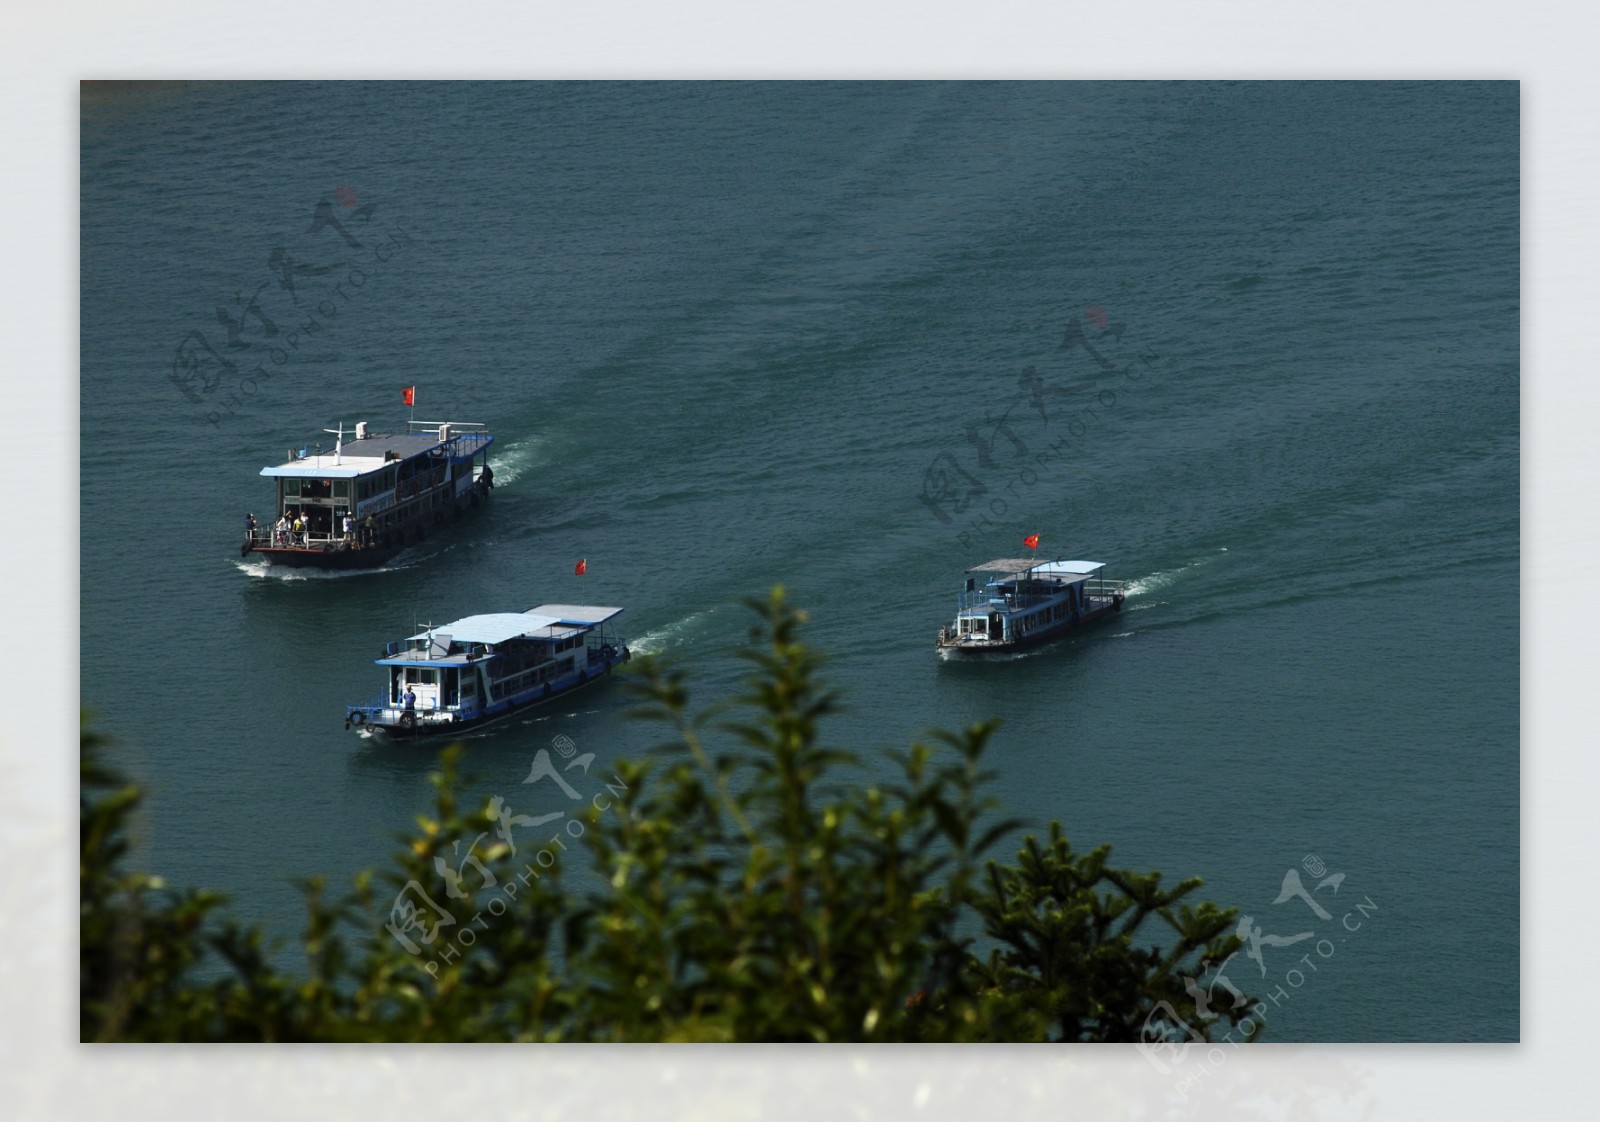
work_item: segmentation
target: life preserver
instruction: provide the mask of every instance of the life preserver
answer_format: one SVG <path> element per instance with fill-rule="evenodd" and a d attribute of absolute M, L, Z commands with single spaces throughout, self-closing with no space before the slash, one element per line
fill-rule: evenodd
<path fill-rule="evenodd" d="M 365 721 L 365 716 L 363 711 L 355 711 L 350 718 L 350 722 L 357 726 L 363 725 Z"/>

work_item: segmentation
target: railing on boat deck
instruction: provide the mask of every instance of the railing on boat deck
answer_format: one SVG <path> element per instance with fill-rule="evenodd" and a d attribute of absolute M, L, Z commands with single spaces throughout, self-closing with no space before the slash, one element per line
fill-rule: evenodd
<path fill-rule="evenodd" d="M 1010 613 L 1027 609 L 1060 597 L 1065 587 L 1055 587 L 1047 592 L 1033 592 L 998 594 L 982 589 L 961 592 L 958 601 L 958 612 L 982 611 Z M 1092 606 L 1096 601 L 1111 602 L 1119 595 L 1126 596 L 1126 581 L 1094 578 L 1083 584 L 1087 599 Z"/>
<path fill-rule="evenodd" d="M 347 706 L 347 717 L 357 711 L 363 712 L 365 718 L 369 721 L 385 709 L 397 706 L 389 701 L 387 693 L 380 693 L 364 704 L 356 704 Z"/>
<path fill-rule="evenodd" d="M 308 548 L 317 549 L 330 544 L 337 546 L 346 541 L 342 532 L 330 535 L 320 535 L 307 532 L 297 535 L 291 530 L 280 534 L 269 528 L 259 527 L 250 534 L 249 540 L 252 546 L 258 548 Z M 359 548 L 361 544 L 361 529 L 358 525 L 349 539 L 351 548 Z"/>
<path fill-rule="evenodd" d="M 463 433 L 452 433 L 452 440 L 456 446 L 451 454 L 461 456 L 473 456 L 492 440 L 492 436 L 486 432 L 467 432 Z"/>
<path fill-rule="evenodd" d="M 357 712 L 362 712 L 366 722 L 380 721 L 386 711 L 394 711 L 397 715 L 404 712 L 404 703 L 392 701 L 386 693 L 380 693 L 366 703 L 347 705 L 347 719 Z M 454 705 L 434 707 L 419 697 L 413 711 L 419 719 L 449 712 L 458 712 Z"/>

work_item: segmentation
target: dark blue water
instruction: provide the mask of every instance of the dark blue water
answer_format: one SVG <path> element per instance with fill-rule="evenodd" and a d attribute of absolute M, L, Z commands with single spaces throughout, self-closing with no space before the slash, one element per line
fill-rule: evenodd
<path fill-rule="evenodd" d="M 143 859 L 175 881 L 230 890 L 240 913 L 290 933 L 301 913 L 288 877 L 378 865 L 427 799 L 433 750 L 381 748 L 342 730 L 343 705 L 377 691 L 376 650 L 423 622 L 562 599 L 625 605 L 630 635 L 686 664 L 705 701 L 739 684 L 746 597 L 781 582 L 804 607 L 851 706 L 830 735 L 888 773 L 881 753 L 936 728 L 999 714 L 997 795 L 1038 829 L 1058 818 L 1081 846 L 1111 841 L 1122 864 L 1206 878 L 1206 894 L 1253 917 L 1262 963 L 1239 956 L 1229 977 L 1276 1002 L 1268 1022 L 1274 1040 L 1514 1040 L 1518 1034 L 1519 89 L 1514 83 L 610 84 L 243 84 L 86 87 L 82 113 L 82 694 L 152 793 Z M 286 580 L 235 557 L 242 514 L 270 506 L 259 468 L 341 424 L 400 425 L 410 384 L 420 418 L 489 422 L 498 437 L 492 509 L 375 574 Z M 1112 624 L 1015 660 L 955 666 L 932 653 L 967 564 L 1021 554 L 1032 532 L 1048 555 L 1104 560 L 1135 592 Z M 622 694 L 610 688 L 471 740 L 475 790 L 544 811 L 553 790 L 520 786 L 535 752 L 563 734 L 605 763 L 643 751 L 659 734 L 621 719 Z M 1293 868 L 1305 890 L 1275 905 Z"/>

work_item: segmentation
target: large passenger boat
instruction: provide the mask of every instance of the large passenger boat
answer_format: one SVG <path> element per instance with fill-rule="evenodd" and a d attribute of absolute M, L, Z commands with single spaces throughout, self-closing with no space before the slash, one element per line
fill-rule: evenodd
<path fill-rule="evenodd" d="M 1029 559 L 999 559 L 966 569 L 965 590 L 959 595 L 956 616 L 952 624 L 939 629 L 936 648 L 966 654 L 1007 652 L 1045 642 L 1120 610 L 1126 594 L 1125 582 L 1104 579 L 1104 562 L 1065 560 L 1039 562 Z"/>
<path fill-rule="evenodd" d="M 493 439 L 482 423 L 410 422 L 405 434 L 372 433 L 364 421 L 355 426 L 354 439 L 346 443 L 341 425 L 332 452 L 289 449 L 285 462 L 263 468 L 260 474 L 276 481 L 272 515 L 247 528 L 240 556 L 257 553 L 274 566 L 357 569 L 381 566 L 395 554 L 445 528 L 488 495 L 494 477 L 487 458 Z"/>
<path fill-rule="evenodd" d="M 385 691 L 366 702 L 346 707 L 345 728 L 372 728 L 396 737 L 458 732 L 492 722 L 583 688 L 632 656 L 610 623 L 625 610 L 615 607 L 544 603 L 521 613 L 479 614 L 425 630 L 388 646 L 376 664 L 387 669 Z"/>

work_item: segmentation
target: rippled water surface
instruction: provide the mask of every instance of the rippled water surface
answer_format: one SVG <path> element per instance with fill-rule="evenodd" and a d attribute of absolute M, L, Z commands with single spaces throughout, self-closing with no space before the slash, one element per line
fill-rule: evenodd
<path fill-rule="evenodd" d="M 1262 962 L 1239 956 L 1228 973 L 1255 993 L 1283 992 L 1269 1025 L 1274 1040 L 1510 1040 L 1518 1037 L 1518 107 L 1515 83 L 1317 84 L 251 84 L 87 87 L 82 114 L 82 694 L 150 790 L 147 861 L 177 882 L 228 889 L 239 911 L 287 934 L 301 919 L 290 876 L 377 865 L 427 801 L 433 748 L 386 748 L 342 730 L 343 706 L 380 688 L 374 655 L 418 623 L 563 599 L 619 605 L 638 645 L 683 660 L 704 700 L 736 688 L 749 617 L 738 601 L 780 582 L 805 608 L 850 706 L 831 734 L 887 773 L 883 752 L 933 728 L 999 715 L 997 795 L 1037 829 L 1059 818 L 1077 844 L 1112 841 L 1123 864 L 1206 878 L 1206 893 L 1253 918 Z M 414 384 L 419 418 L 489 422 L 498 484 L 490 509 L 373 574 L 283 577 L 236 557 L 240 521 L 271 504 L 260 467 L 344 424 L 402 425 L 399 389 Z M 1134 592 L 1111 623 L 1015 659 L 951 664 L 932 652 L 969 564 L 1020 554 L 1034 532 L 1044 555 L 1103 560 Z M 533 754 L 563 734 L 605 763 L 644 751 L 658 732 L 621 719 L 622 693 L 610 685 L 471 739 L 476 788 L 519 796 Z M 1277 903 L 1292 867 L 1306 890 Z"/>

